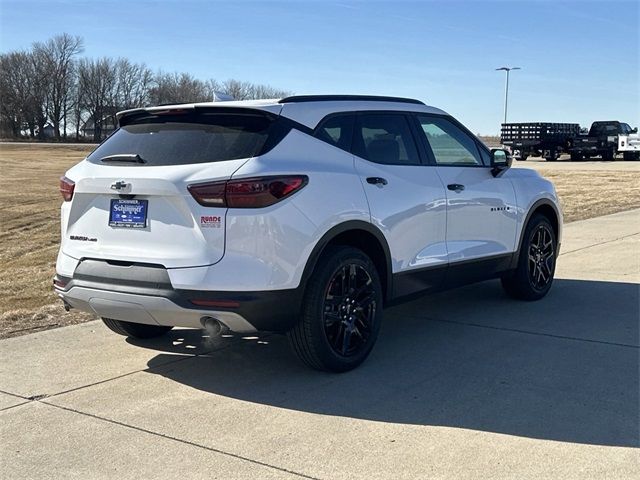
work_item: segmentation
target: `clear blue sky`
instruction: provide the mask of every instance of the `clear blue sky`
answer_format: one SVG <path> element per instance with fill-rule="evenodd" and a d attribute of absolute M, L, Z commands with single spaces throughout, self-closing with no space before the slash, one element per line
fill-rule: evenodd
<path fill-rule="evenodd" d="M 23 48 L 61 32 L 84 36 L 86 56 L 123 56 L 157 69 L 188 72 L 200 78 L 237 79 L 269 84 L 298 93 L 346 93 L 379 94 L 415 97 L 452 113 L 476 133 L 488 134 L 497 133 L 503 112 L 504 73 L 493 70 L 502 65 L 520 66 L 523 70 L 512 72 L 508 120 L 578 122 L 585 126 L 598 119 L 617 119 L 639 125 L 639 1 L 477 1 L 363 2 L 344 0 L 271 2 L 182 0 L 146 1 L 0 0 L 0 52 Z"/>

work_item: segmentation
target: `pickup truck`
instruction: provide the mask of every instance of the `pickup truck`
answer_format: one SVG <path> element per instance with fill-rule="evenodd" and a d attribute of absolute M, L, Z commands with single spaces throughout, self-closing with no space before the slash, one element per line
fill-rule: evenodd
<path fill-rule="evenodd" d="M 597 121 L 592 124 L 587 135 L 579 135 L 573 138 L 571 144 L 567 150 L 571 156 L 571 160 L 575 161 L 600 155 L 603 160 L 614 160 L 618 154 L 622 153 L 624 160 L 636 160 L 640 159 L 640 137 L 637 132 L 637 128 L 631 128 L 628 124 L 617 121 Z"/>

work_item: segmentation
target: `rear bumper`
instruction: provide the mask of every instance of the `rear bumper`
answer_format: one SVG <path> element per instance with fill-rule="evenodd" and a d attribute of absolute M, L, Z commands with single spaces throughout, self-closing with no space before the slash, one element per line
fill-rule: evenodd
<path fill-rule="evenodd" d="M 254 332 L 258 330 L 248 321 L 239 314 L 227 311 L 186 309 L 177 305 L 165 297 L 157 296 L 131 294 L 76 286 L 66 291 L 61 290 L 56 288 L 56 292 L 61 299 L 72 308 L 96 314 L 101 317 L 137 323 L 156 325 L 177 326 L 195 328 L 202 328 L 201 318 L 206 317 L 212 317 L 217 319 L 231 330 L 240 333 Z"/>
<path fill-rule="evenodd" d="M 165 268 L 157 265 L 140 264 L 123 266 L 95 260 L 85 260 L 78 265 L 72 278 L 57 274 L 54 280 L 54 291 L 69 307 L 95 314 L 101 317 L 144 324 L 202 328 L 201 318 L 213 317 L 235 332 L 244 333 L 259 331 L 285 332 L 297 322 L 300 309 L 300 289 L 244 292 L 174 289 Z"/>

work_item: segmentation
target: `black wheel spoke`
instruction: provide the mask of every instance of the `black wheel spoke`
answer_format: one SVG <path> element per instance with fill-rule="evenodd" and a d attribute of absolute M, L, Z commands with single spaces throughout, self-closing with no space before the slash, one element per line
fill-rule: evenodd
<path fill-rule="evenodd" d="M 325 312 L 324 318 L 325 320 L 325 325 L 328 327 L 335 325 L 337 322 L 341 322 L 342 320 L 338 312 Z"/>
<path fill-rule="evenodd" d="M 362 301 L 358 298 L 362 295 L 366 293 L 370 293 L 368 291 L 370 288 L 372 283 L 370 278 L 367 278 L 367 280 L 363 285 L 356 289 L 354 291 L 352 294 L 352 298 L 356 300 L 357 301 Z"/>
<path fill-rule="evenodd" d="M 344 328 L 343 331 L 343 337 L 342 341 L 341 354 L 346 355 L 349 349 L 350 342 L 352 330 L 348 328 Z"/>
<path fill-rule="evenodd" d="M 355 290 L 356 286 L 356 266 L 354 265 L 350 265 L 348 270 L 347 293 L 351 293 Z"/>
<path fill-rule="evenodd" d="M 542 263 L 542 271 L 544 272 L 546 280 L 548 281 L 549 277 L 551 276 L 551 272 L 552 270 L 549 264 L 549 260 L 551 259 L 545 259 Z"/>
<path fill-rule="evenodd" d="M 340 295 L 330 295 L 329 293 L 325 299 L 324 305 L 325 307 L 325 312 L 330 311 L 336 311 L 340 306 L 344 300 L 344 296 Z"/>
<path fill-rule="evenodd" d="M 340 295 L 343 296 L 347 294 L 349 289 L 348 286 L 348 275 L 347 268 L 346 266 L 342 268 L 341 275 L 341 288 Z"/>

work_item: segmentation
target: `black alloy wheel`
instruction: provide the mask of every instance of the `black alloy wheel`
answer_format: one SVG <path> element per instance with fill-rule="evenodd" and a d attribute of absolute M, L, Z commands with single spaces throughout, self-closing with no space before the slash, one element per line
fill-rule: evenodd
<path fill-rule="evenodd" d="M 300 320 L 287 334 L 292 350 L 302 362 L 315 369 L 336 372 L 344 372 L 355 368 L 365 360 L 371 351 L 376 341 L 382 320 L 383 292 L 378 271 L 371 259 L 361 250 L 348 246 L 330 246 L 320 257 L 306 286 L 302 304 Z"/>
<path fill-rule="evenodd" d="M 543 291 L 552 280 L 555 267 L 555 247 L 553 234 L 546 224 L 539 224 L 533 234 L 533 236 L 529 244 L 528 259 L 528 264 L 529 280 L 533 288 L 539 291 Z"/>
<path fill-rule="evenodd" d="M 536 214 L 531 218 L 524 231 L 516 268 L 502 276 L 501 280 L 503 288 L 509 296 L 517 299 L 530 301 L 542 299 L 551 288 L 555 271 L 557 255 L 557 240 L 555 231 L 548 218 L 540 214 Z"/>
<path fill-rule="evenodd" d="M 324 332 L 331 347 L 337 354 L 347 357 L 354 355 L 367 343 L 371 335 L 373 322 L 378 307 L 376 300 L 377 296 L 372 278 L 363 266 L 353 263 L 344 265 L 335 272 L 328 285 L 324 300 L 323 318 Z"/>

